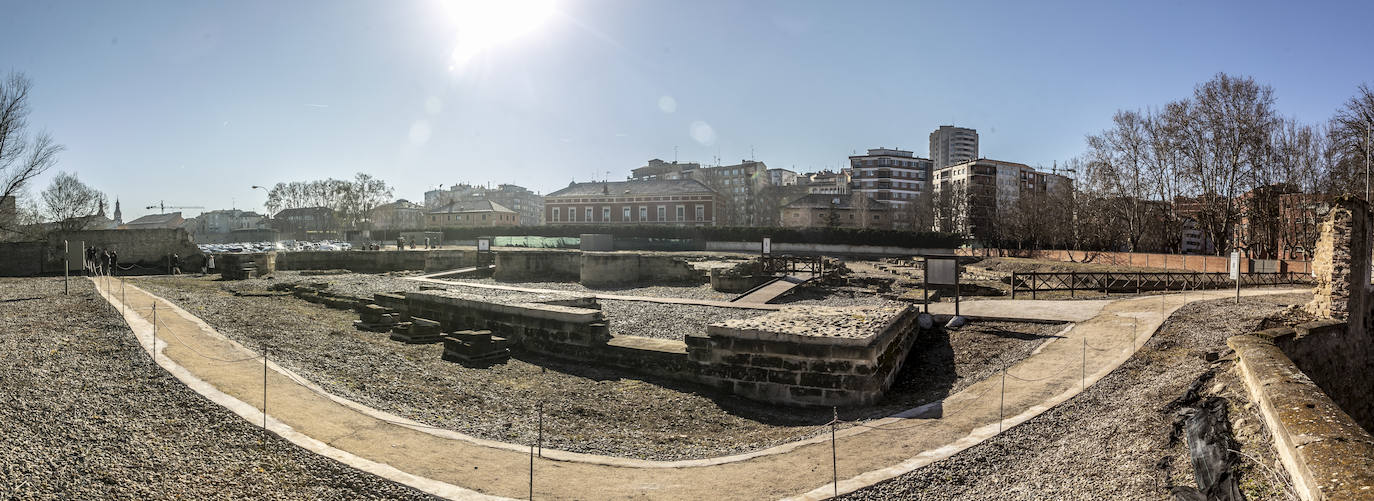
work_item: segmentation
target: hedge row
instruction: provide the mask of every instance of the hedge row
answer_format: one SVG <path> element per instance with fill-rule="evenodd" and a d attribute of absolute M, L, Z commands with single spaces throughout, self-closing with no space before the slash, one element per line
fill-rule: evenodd
<path fill-rule="evenodd" d="M 750 227 L 688 227 L 666 226 L 543 225 L 471 228 L 450 228 L 443 230 L 445 241 L 469 240 L 484 236 L 519 236 L 576 237 L 585 233 L 610 234 L 624 238 L 683 239 L 713 241 L 754 242 L 768 235 L 776 243 L 800 243 L 890 246 L 913 248 L 956 248 L 964 242 L 957 234 L 948 233 L 846 228 L 772 228 Z"/>

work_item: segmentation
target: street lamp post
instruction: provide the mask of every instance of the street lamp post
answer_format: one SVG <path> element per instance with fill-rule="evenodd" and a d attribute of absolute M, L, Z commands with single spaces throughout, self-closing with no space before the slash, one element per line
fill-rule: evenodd
<path fill-rule="evenodd" d="M 255 185 L 254 185 L 250 188 L 255 189 L 261 189 L 270 196 L 270 192 L 266 187 Z M 266 209 L 265 203 L 263 207 L 265 214 L 267 211 L 267 207 Z M 270 217 L 270 213 L 268 216 Z"/>

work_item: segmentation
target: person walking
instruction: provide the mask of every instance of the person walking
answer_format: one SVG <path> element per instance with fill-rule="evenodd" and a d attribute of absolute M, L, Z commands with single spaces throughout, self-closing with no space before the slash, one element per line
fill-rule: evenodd
<path fill-rule="evenodd" d="M 117 252 L 112 249 L 108 251 L 111 274 L 114 275 L 118 271 L 117 258 Z"/>
<path fill-rule="evenodd" d="M 171 274 L 177 275 L 181 274 L 179 267 L 180 256 L 176 253 L 173 253 L 170 258 L 170 268 Z"/>

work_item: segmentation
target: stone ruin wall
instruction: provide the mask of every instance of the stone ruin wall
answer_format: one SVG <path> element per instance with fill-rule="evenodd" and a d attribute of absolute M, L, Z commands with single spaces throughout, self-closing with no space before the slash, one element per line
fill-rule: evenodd
<path fill-rule="evenodd" d="M 531 352 L 564 359 L 615 367 L 648 375 L 702 385 L 755 400 L 786 405 L 865 405 L 877 402 L 892 383 L 917 336 L 915 309 L 903 308 L 870 335 L 847 338 L 816 336 L 785 337 L 752 335 L 749 330 L 716 323 L 705 335 L 689 336 L 684 342 L 611 335 L 604 315 L 592 297 L 572 294 L 534 298 L 521 296 L 495 300 L 454 291 L 434 290 L 417 292 L 375 294 L 375 304 L 398 312 L 403 320 L 422 318 L 440 322 L 443 331 L 489 330 Z"/>
<path fill-rule="evenodd" d="M 800 337 L 789 339 L 764 339 L 750 335 L 747 331 L 720 324 L 711 325 L 704 336 L 687 336 L 688 358 L 700 364 L 698 379 L 722 390 L 756 400 L 793 405 L 871 405 L 878 401 L 894 381 L 918 335 L 915 325 L 917 314 L 915 309 L 906 307 L 880 331 L 867 338 Z"/>
<path fill-rule="evenodd" d="M 1313 300 L 1304 308 L 1316 316 L 1340 322 L 1339 327 L 1314 330 L 1298 330 L 1297 334 L 1276 338 L 1275 342 L 1295 365 L 1366 429 L 1374 429 L 1374 335 L 1374 311 L 1370 311 L 1374 304 L 1369 298 L 1374 289 L 1370 284 L 1371 252 L 1374 247 L 1374 235 L 1371 231 L 1369 207 L 1363 200 L 1348 197 L 1336 200 L 1323 225 L 1313 262 L 1316 284 Z"/>

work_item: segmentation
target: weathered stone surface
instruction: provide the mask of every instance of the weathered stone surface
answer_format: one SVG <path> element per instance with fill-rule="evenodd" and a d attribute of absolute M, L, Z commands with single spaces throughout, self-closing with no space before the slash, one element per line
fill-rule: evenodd
<path fill-rule="evenodd" d="M 1374 436 L 1362 428 L 1293 363 L 1275 344 L 1274 337 L 1281 339 L 1289 333 L 1269 331 L 1264 335 L 1246 335 L 1229 338 L 1226 343 L 1236 351 L 1240 363 L 1238 367 L 1252 397 L 1256 400 L 1288 470 L 1305 499 L 1369 499 L 1374 488 Z"/>

